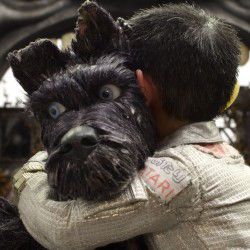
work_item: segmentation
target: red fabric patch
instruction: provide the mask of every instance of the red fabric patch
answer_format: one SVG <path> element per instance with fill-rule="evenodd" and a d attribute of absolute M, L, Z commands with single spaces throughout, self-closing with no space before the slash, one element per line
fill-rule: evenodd
<path fill-rule="evenodd" d="M 195 146 L 197 149 L 203 152 L 208 154 L 212 154 L 214 156 L 218 158 L 222 158 L 227 156 L 232 157 L 238 155 L 239 155 L 238 151 L 229 145 L 225 143 L 211 143 L 209 144 L 200 144 Z"/>

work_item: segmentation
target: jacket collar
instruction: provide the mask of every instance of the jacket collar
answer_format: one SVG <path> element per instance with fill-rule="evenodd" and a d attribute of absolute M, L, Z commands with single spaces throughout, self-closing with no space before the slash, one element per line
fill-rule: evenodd
<path fill-rule="evenodd" d="M 165 148 L 164 149 L 178 146 L 183 145 L 190 144 L 211 143 L 222 142 L 223 140 L 219 132 L 219 130 L 216 126 L 214 121 L 210 121 L 206 122 L 202 122 L 194 123 L 184 126 L 175 132 L 171 135 L 166 137 L 165 138 L 160 144 L 159 147 L 161 149 Z"/>

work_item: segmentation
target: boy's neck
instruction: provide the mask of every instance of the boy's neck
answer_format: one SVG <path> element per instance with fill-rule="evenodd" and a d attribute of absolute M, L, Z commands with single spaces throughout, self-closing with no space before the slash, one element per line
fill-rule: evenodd
<path fill-rule="evenodd" d="M 179 120 L 172 117 L 168 116 L 164 110 L 160 109 L 160 110 L 158 109 L 157 111 L 153 112 L 153 115 L 155 119 L 158 135 L 158 140 L 160 141 L 164 139 L 166 137 L 170 135 L 185 125 L 189 123 L 188 122 Z"/>

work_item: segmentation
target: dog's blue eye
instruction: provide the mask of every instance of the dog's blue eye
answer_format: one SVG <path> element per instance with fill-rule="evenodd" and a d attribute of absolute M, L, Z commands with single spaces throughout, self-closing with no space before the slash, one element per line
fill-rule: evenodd
<path fill-rule="evenodd" d="M 48 112 L 50 116 L 54 119 L 58 118 L 64 111 L 65 113 L 66 108 L 61 104 L 57 102 L 52 102 L 54 103 L 51 103 L 48 109 Z"/>
<path fill-rule="evenodd" d="M 101 88 L 99 93 L 99 97 L 105 100 L 113 100 L 119 97 L 121 93 L 121 89 L 115 85 L 111 84 L 106 84 L 108 85 L 105 85 Z"/>

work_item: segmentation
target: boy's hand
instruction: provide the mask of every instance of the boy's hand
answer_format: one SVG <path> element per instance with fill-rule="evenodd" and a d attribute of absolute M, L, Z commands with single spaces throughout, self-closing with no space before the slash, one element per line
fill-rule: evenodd
<path fill-rule="evenodd" d="M 32 173 L 39 172 L 44 172 L 45 170 L 44 166 L 48 156 L 46 151 L 40 151 L 31 158 L 30 159 L 18 172 L 14 175 L 13 180 L 14 189 L 17 197 L 17 199 L 25 186 L 28 179 L 31 177 Z"/>

